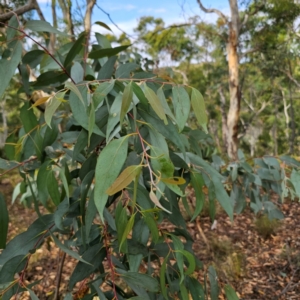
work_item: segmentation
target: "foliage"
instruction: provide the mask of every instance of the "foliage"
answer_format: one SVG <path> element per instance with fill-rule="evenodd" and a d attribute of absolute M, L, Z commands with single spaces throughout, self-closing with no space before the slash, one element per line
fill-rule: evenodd
<path fill-rule="evenodd" d="M 74 41 L 61 46 L 55 54 L 51 54 L 41 42 L 35 42 L 42 50 L 34 49 L 23 55 L 22 42 L 24 37 L 30 38 L 30 31 L 61 33 L 49 24 L 42 21 L 29 21 L 22 27 L 14 16 L 10 21 L 6 34 L 7 47 L 2 53 L 0 65 L 7 68 L 6 80 L 0 82 L 0 90 L 3 95 L 18 66 L 23 80 L 19 93 L 30 94 L 41 89 L 46 94 L 32 105 L 26 100 L 20 111 L 22 126 L 15 141 L 9 140 L 5 149 L 8 160 L 0 159 L 0 168 L 7 171 L 18 168 L 24 181 L 15 188 L 13 200 L 21 193 L 21 201 L 34 204 L 38 217 L 27 230 L 10 241 L 0 255 L 0 288 L 3 300 L 28 290 L 32 298 L 37 299 L 32 290 L 33 283 L 25 284 L 26 269 L 31 256 L 47 237 L 51 238 L 60 249 L 78 261 L 69 282 L 66 299 L 70 298 L 76 283 L 85 280 L 90 288 L 84 298 L 89 299 L 96 295 L 101 299 L 188 299 L 189 295 L 194 299 L 205 298 L 207 287 L 198 282 L 192 274 L 203 266 L 191 249 L 193 241 L 188 232 L 183 213 L 188 213 L 193 222 L 201 213 L 206 196 L 210 202 L 210 216 L 214 218 L 214 204 L 216 199 L 232 221 L 234 212 L 240 213 L 248 205 L 257 213 L 263 209 L 272 218 L 282 218 L 282 214 L 269 198 L 272 193 L 278 194 L 281 200 L 289 193 L 299 198 L 298 162 L 288 157 L 265 157 L 254 160 L 252 167 L 240 151 L 239 161 L 226 164 L 218 155 L 213 155 L 210 161 L 203 158 L 210 137 L 206 131 L 207 119 L 202 95 L 195 88 L 176 84 L 144 71 L 140 65 L 140 57 L 127 51 L 128 45 L 112 48 L 108 39 L 98 33 L 89 53 L 85 53 L 86 49 L 84 32 Z M 211 299 L 217 299 L 219 292 L 216 270 L 210 265 L 208 272 Z M 196 196 L 196 209 L 191 215 L 186 199 L 185 190 L 189 184 L 194 188 Z M 191 109 L 199 125 L 199 129 L 193 129 L 188 125 Z M 162 227 L 162 222 L 166 219 L 176 226 L 171 233 Z M 238 299 L 233 290 L 228 284 L 225 288 L 228 299 Z M 2 225 L 7 226 L 8 217 L 4 208 L 0 216 Z M 36 81 L 29 82 L 28 69 L 38 74 Z M 5 244 L 5 230 L 3 226 L 0 244 Z M 48 212 L 42 215 L 39 205 L 44 205 Z M 105 281 L 111 290 L 100 289 Z M 43 114 L 37 108 L 41 105 L 46 105 Z M 187 211 L 181 212 L 181 201 Z M 15 273 L 21 273 L 18 279 L 13 278 Z M 284 169 L 279 160 L 289 166 Z M 103 266 L 106 260 L 109 270 Z"/>

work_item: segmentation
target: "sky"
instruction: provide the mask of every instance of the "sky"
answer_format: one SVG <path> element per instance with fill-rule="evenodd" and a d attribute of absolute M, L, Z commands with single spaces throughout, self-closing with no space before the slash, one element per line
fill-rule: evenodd
<path fill-rule="evenodd" d="M 159 17 L 163 19 L 167 25 L 183 22 L 187 21 L 189 17 L 197 15 L 201 17 L 204 20 L 214 22 L 218 17 L 214 14 L 206 14 L 201 11 L 196 0 L 134 0 L 97 0 L 97 5 L 98 5 L 109 14 L 113 21 L 128 34 L 134 34 L 133 30 L 137 25 L 140 18 L 144 16 L 150 16 Z M 107 15 L 104 14 L 99 8 L 95 7 L 93 13 L 93 22 L 98 21 L 104 22 L 112 29 L 114 34 L 117 35 L 122 34 L 110 21 Z M 215 8 L 221 10 L 223 13 L 228 14 L 229 10 L 228 0 L 203 0 L 202 2 L 205 7 L 210 8 Z M 38 0 L 47 19 L 51 22 L 50 7 L 50 0 Z M 104 33 L 103 29 L 99 29 Z M 77 2 L 73 1 L 71 2 L 75 3 Z"/>

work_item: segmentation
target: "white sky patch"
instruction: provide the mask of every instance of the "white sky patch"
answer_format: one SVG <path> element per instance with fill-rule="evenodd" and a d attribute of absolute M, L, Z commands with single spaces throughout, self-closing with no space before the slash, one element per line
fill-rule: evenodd
<path fill-rule="evenodd" d="M 136 6 L 131 4 L 121 5 L 112 5 L 110 4 L 108 5 L 104 3 L 103 5 L 103 9 L 107 10 L 105 11 L 110 11 L 110 12 L 114 11 L 118 11 L 122 10 L 129 11 L 135 10 L 137 8 Z"/>
<path fill-rule="evenodd" d="M 144 9 L 139 9 L 138 12 L 141 13 L 145 13 L 149 14 L 154 13 L 165 13 L 166 11 L 166 9 L 164 8 L 142 8 Z"/>

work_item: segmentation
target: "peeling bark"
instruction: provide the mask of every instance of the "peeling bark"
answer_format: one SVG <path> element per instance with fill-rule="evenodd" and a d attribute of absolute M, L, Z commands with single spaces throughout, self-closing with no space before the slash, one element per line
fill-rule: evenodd
<path fill-rule="evenodd" d="M 239 77 L 239 64 L 238 47 L 239 39 L 240 21 L 237 0 L 229 0 L 230 8 L 231 13 L 230 20 L 221 12 L 215 9 L 206 9 L 203 5 L 200 0 L 197 0 L 201 10 L 207 13 L 216 13 L 220 18 L 224 20 L 228 27 L 228 37 L 226 51 L 227 49 L 227 54 L 229 77 L 229 86 L 230 102 L 229 109 L 227 117 L 227 134 L 226 139 L 227 149 L 227 153 L 230 159 L 237 160 L 238 142 L 238 126 L 240 111 L 240 102 Z"/>

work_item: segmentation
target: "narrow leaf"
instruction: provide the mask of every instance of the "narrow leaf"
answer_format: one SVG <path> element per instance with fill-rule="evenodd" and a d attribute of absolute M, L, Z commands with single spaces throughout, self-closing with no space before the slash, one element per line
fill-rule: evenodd
<path fill-rule="evenodd" d="M 38 20 L 32 20 L 26 22 L 25 27 L 27 29 L 38 32 L 45 32 L 54 33 L 66 36 L 70 36 L 68 34 L 61 32 L 48 23 L 49 22 Z"/>
<path fill-rule="evenodd" d="M 168 260 L 169 255 L 167 255 L 164 260 L 162 265 L 160 269 L 160 283 L 162 294 L 166 300 L 167 298 L 168 300 L 168 296 L 166 286 L 166 277 L 165 279 L 166 273 L 166 264 Z"/>
<path fill-rule="evenodd" d="M 9 220 L 8 213 L 6 205 L 5 200 L 2 194 L 0 192 L 0 249 L 4 249 L 6 246 L 6 241 L 8 230 L 8 222 Z"/>
<path fill-rule="evenodd" d="M 132 182 L 140 171 L 142 167 L 141 165 L 134 165 L 127 167 L 119 176 L 115 181 L 106 191 L 107 194 L 111 196 L 125 188 Z"/>
<path fill-rule="evenodd" d="M 88 147 L 90 144 L 90 139 L 93 132 L 93 130 L 95 123 L 95 109 L 94 104 L 92 99 L 90 105 L 89 110 L 91 111 L 89 112 L 88 129 Z"/>
<path fill-rule="evenodd" d="M 226 286 L 225 284 L 224 290 L 225 288 L 225 293 L 228 300 L 239 300 L 239 299 L 234 289 L 228 284 Z"/>
<path fill-rule="evenodd" d="M 58 93 L 49 99 L 49 101 L 46 106 L 45 113 L 45 121 L 47 125 L 51 128 L 51 121 L 54 114 L 57 109 L 64 100 L 65 92 L 60 92 Z"/>
<path fill-rule="evenodd" d="M 119 249 L 121 249 L 123 244 L 126 240 L 128 235 L 132 229 L 134 224 L 135 214 L 133 214 L 130 218 L 125 228 L 119 245 Z"/>
<path fill-rule="evenodd" d="M 217 278 L 217 275 L 215 269 L 211 266 L 209 266 L 208 272 L 210 283 L 210 290 L 211 300 L 218 300 L 219 290 Z"/>
<path fill-rule="evenodd" d="M 71 91 L 75 94 L 76 94 L 78 98 L 79 98 L 83 105 L 84 105 L 84 101 L 82 96 L 79 90 L 76 85 L 73 82 L 69 82 L 69 81 L 65 83 L 65 88 Z"/>
<path fill-rule="evenodd" d="M 5 90 L 6 89 L 15 73 L 17 67 L 21 60 L 22 50 L 22 42 L 21 40 L 17 40 L 8 44 L 8 49 L 3 53 L 2 58 L 0 61 L 0 98 L 1 98 Z"/>
<path fill-rule="evenodd" d="M 91 51 L 89 55 L 89 58 L 95 59 L 99 59 L 100 58 L 113 56 L 127 49 L 127 48 L 132 45 L 124 45 L 126 46 L 121 46 L 113 48 L 108 48 Z"/>
<path fill-rule="evenodd" d="M 83 32 L 75 42 L 72 47 L 69 51 L 66 57 L 64 62 L 64 66 L 67 67 L 72 63 L 74 59 L 81 51 L 84 48 L 86 40 L 87 33 L 85 32 Z"/>
<path fill-rule="evenodd" d="M 122 103 L 120 115 L 120 123 L 121 125 L 126 114 L 128 109 L 129 109 L 132 99 L 133 95 L 132 85 L 131 81 L 125 88 L 122 97 Z"/>
<path fill-rule="evenodd" d="M 112 32 L 112 31 L 108 25 L 100 21 L 96 21 L 95 24 L 96 24 Z"/>
<path fill-rule="evenodd" d="M 205 103 L 202 95 L 197 89 L 193 88 L 192 89 L 191 100 L 191 104 L 196 117 L 198 122 L 206 133 L 207 133 L 207 124 L 208 120 L 207 115 L 205 109 Z"/>
<path fill-rule="evenodd" d="M 191 183 L 195 191 L 196 197 L 196 207 L 194 213 L 192 217 L 191 222 L 199 215 L 203 208 L 205 199 L 204 198 L 204 194 L 202 189 L 204 185 L 204 181 L 202 175 L 198 173 L 194 172 L 191 172 Z"/>
<path fill-rule="evenodd" d="M 160 87 L 157 91 L 157 95 L 163 107 L 166 114 L 169 115 L 170 118 L 175 121 L 175 119 L 174 115 L 171 110 L 169 106 L 165 97 L 165 95 L 163 91 L 163 87 Z"/>
<path fill-rule="evenodd" d="M 128 142 L 128 136 L 123 137 L 113 141 L 106 146 L 100 154 L 98 158 L 96 167 L 95 184 L 95 195 L 94 193 L 95 200 L 95 204 L 102 220 L 103 220 L 103 211 L 107 201 L 108 196 L 105 192 L 113 183 L 117 177 L 125 161 L 127 156 Z"/>
<path fill-rule="evenodd" d="M 174 106 L 176 120 L 179 130 L 180 133 L 184 128 L 188 119 L 190 111 L 190 101 L 189 96 L 185 89 L 183 87 L 179 86 L 180 87 L 176 86 L 172 88 L 172 94 L 173 98 L 172 98 Z"/>
<path fill-rule="evenodd" d="M 169 123 L 168 122 L 165 114 L 164 109 L 160 100 L 152 89 L 147 86 L 145 82 L 143 85 L 145 95 L 154 111 L 157 115 L 159 118 L 163 120 L 165 125 Z"/>

